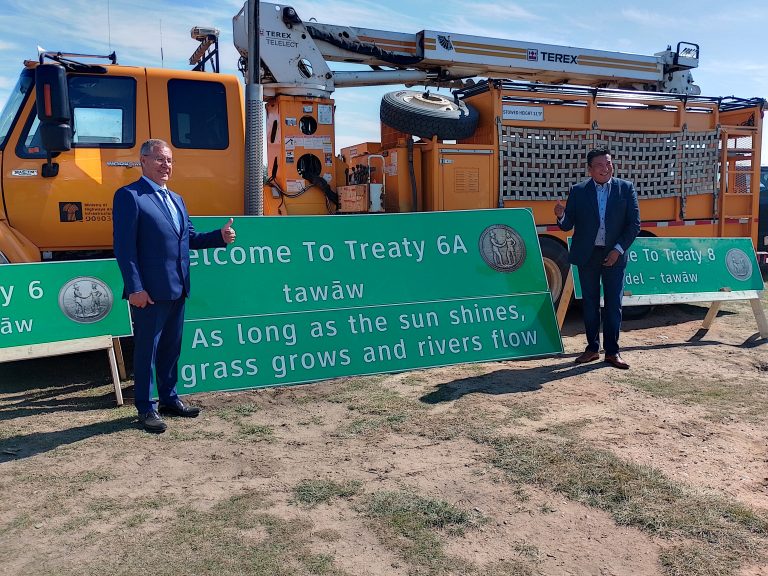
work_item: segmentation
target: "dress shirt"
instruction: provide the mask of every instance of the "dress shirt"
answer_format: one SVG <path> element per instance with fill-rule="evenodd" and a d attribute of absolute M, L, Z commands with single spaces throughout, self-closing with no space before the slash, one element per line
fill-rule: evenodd
<path fill-rule="evenodd" d="M 605 225 L 605 217 L 607 204 L 611 189 L 611 180 L 608 180 L 605 184 L 600 184 L 593 180 L 597 193 L 597 199 L 599 214 L 600 224 L 595 241 L 595 246 L 604 247 L 605 245 L 605 236 L 606 232 Z M 620 244 L 616 243 L 613 248 L 623 256 L 624 251 Z"/>
<path fill-rule="evenodd" d="M 593 180 L 596 190 L 600 224 L 598 232 L 595 241 L 595 246 L 605 247 L 605 217 L 608 198 L 610 194 L 611 184 L 611 179 L 604 184 L 600 184 Z M 616 243 L 613 248 L 623 256 L 624 250 L 620 244 Z M 565 216 L 557 219 L 558 223 L 562 223 Z"/>
<path fill-rule="evenodd" d="M 599 213 L 599 228 L 595 240 L 595 245 L 599 247 L 605 247 L 605 236 L 606 232 L 605 227 L 605 218 L 607 202 L 611 187 L 610 180 L 607 183 L 601 184 L 594 181 L 597 195 L 597 201 Z"/>

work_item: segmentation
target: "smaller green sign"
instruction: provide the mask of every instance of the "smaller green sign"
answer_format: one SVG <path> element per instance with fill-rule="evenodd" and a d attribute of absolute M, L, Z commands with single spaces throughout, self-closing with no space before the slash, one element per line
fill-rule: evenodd
<path fill-rule="evenodd" d="M 117 336 L 131 336 L 131 323 L 127 302 L 121 299 L 123 285 L 117 262 L 113 260 L 99 260 L 0 265 L 0 348 L 56 342 L 106 335 Z"/>
<path fill-rule="evenodd" d="M 670 294 L 697 294 L 727 291 L 763 290 L 763 283 L 752 243 L 749 238 L 674 238 L 640 237 L 634 241 L 628 253 L 628 261 L 625 273 L 624 287 L 626 296 L 637 297 Z M 575 297 L 581 299 L 581 291 L 577 267 L 573 266 Z"/>

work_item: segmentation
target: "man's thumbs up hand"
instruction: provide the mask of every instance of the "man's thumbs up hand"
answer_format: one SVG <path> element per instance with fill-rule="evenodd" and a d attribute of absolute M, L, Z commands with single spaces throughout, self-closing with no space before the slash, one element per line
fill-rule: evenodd
<path fill-rule="evenodd" d="M 565 208 L 558 198 L 555 205 L 554 206 L 554 212 L 558 220 L 562 218 L 565 212 Z"/>
<path fill-rule="evenodd" d="M 234 242 L 236 237 L 236 233 L 232 225 L 234 221 L 231 217 L 228 222 L 221 228 L 222 237 L 226 244 L 230 244 Z"/>

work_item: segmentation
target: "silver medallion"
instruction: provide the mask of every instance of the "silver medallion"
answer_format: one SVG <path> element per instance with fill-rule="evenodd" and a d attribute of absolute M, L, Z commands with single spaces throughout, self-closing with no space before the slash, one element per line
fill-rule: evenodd
<path fill-rule="evenodd" d="M 496 224 L 486 228 L 480 236 L 479 245 L 479 251 L 485 262 L 495 270 L 503 272 L 512 272 L 520 268 L 526 257 L 526 248 L 522 237 L 511 227 L 501 224 Z"/>
<path fill-rule="evenodd" d="M 78 277 L 67 282 L 59 292 L 59 307 L 66 316 L 77 323 L 95 323 L 107 316 L 111 310 L 114 298 L 111 290 L 108 285 L 98 278 L 90 277 Z"/>
<path fill-rule="evenodd" d="M 728 251 L 725 259 L 727 268 L 730 274 L 735 278 L 742 281 L 749 279 L 752 274 L 752 262 L 743 250 L 737 248 L 733 248 Z"/>

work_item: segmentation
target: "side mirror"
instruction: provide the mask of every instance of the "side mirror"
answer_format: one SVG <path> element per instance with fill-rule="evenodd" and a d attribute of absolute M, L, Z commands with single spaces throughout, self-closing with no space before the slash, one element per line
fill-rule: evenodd
<path fill-rule="evenodd" d="M 52 123 L 40 124 L 40 136 L 42 147 L 52 154 L 56 154 L 59 152 L 71 150 L 72 145 L 72 131 L 70 125 L 65 123 L 60 124 Z"/>
<path fill-rule="evenodd" d="M 72 146 L 72 132 L 67 83 L 65 70 L 62 66 L 55 64 L 39 64 L 35 70 L 35 75 L 37 116 L 41 124 L 40 128 L 41 144 L 50 154 L 70 150 Z"/>

